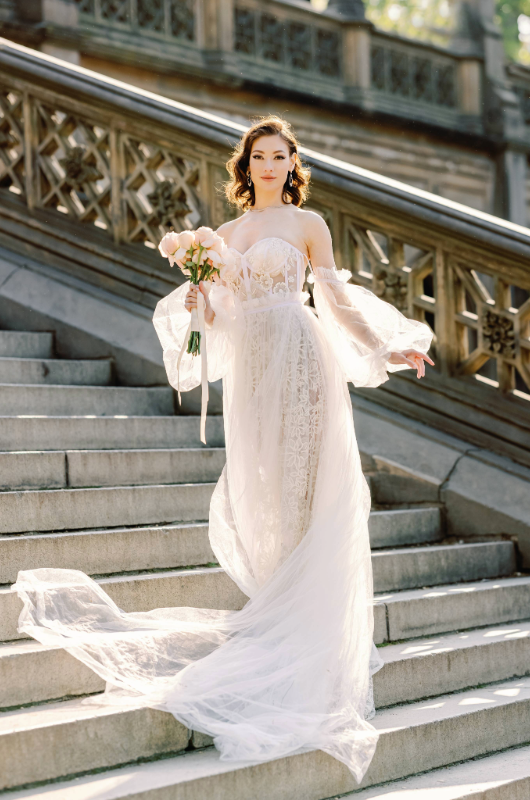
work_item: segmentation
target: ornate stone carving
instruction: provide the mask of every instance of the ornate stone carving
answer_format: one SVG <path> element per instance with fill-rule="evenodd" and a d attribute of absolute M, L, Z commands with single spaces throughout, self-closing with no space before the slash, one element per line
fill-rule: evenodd
<path fill-rule="evenodd" d="M 82 147 L 74 147 L 69 151 L 65 157 L 58 161 L 65 170 L 65 176 L 64 183 L 72 188 L 79 189 L 86 183 L 92 183 L 102 179 L 103 176 L 96 166 L 86 160 L 87 150 Z"/>
<path fill-rule="evenodd" d="M 430 60 L 425 58 L 413 58 L 411 61 L 412 72 L 411 81 L 412 95 L 414 99 L 421 100 L 425 102 L 432 102 L 433 98 L 432 83 L 432 64 Z"/>
<path fill-rule="evenodd" d="M 194 0 L 170 0 L 171 36 L 189 41 L 194 41 L 195 37 L 195 9 Z"/>
<path fill-rule="evenodd" d="M 371 83 L 374 88 L 384 90 L 386 82 L 385 71 L 385 48 L 378 46 L 373 46 L 371 49 Z"/>
<path fill-rule="evenodd" d="M 316 64 L 318 72 L 327 77 L 339 77 L 341 70 L 340 60 L 341 44 L 339 36 L 336 32 L 323 29 L 317 28 L 316 33 Z"/>
<path fill-rule="evenodd" d="M 165 4 L 164 0 L 137 0 L 137 20 L 140 28 L 161 32 L 164 30 L 165 20 Z"/>
<path fill-rule="evenodd" d="M 255 14 L 249 9 L 235 7 L 235 50 L 250 55 L 255 55 L 256 51 Z"/>
<path fill-rule="evenodd" d="M 408 281 L 406 275 L 380 268 L 374 272 L 374 293 L 379 297 L 402 311 L 407 308 Z"/>
<path fill-rule="evenodd" d="M 18 143 L 16 138 L 12 134 L 12 133 L 7 130 L 0 129 L 0 148 L 8 148 L 12 147 Z"/>
<path fill-rule="evenodd" d="M 261 56 L 265 59 L 277 62 L 282 62 L 284 54 L 284 46 L 283 37 L 284 27 L 280 20 L 273 16 L 268 14 L 262 14 L 260 20 Z"/>
<path fill-rule="evenodd" d="M 149 201 L 152 207 L 159 224 L 166 226 L 170 224 L 172 218 L 176 217 L 178 218 L 186 216 L 191 210 L 182 195 L 175 194 L 175 185 L 170 181 L 164 181 L 157 185 L 154 191 L 147 195 Z"/>
<path fill-rule="evenodd" d="M 488 309 L 485 313 L 482 324 L 482 330 L 484 345 L 491 353 L 511 359 L 515 357 L 515 334 L 513 321 L 506 317 Z"/>
<path fill-rule="evenodd" d="M 79 11 L 84 14 L 91 15 L 95 15 L 95 0 L 75 0 L 75 1 L 79 7 Z"/>
<path fill-rule="evenodd" d="M 127 23 L 129 20 L 129 0 L 100 0 L 100 12 L 103 19 L 123 23 Z"/>
<path fill-rule="evenodd" d="M 400 51 L 390 50 L 390 86 L 391 92 L 399 95 L 406 96 L 409 94 L 409 60 L 406 54 Z"/>
<path fill-rule="evenodd" d="M 454 65 L 444 65 L 438 64 L 435 71 L 435 80 L 436 92 L 435 90 L 436 102 L 440 105 L 451 107 L 456 107 L 456 83 Z"/>
<path fill-rule="evenodd" d="M 312 48 L 311 35 L 312 31 L 310 26 L 299 23 L 290 23 L 287 30 L 288 40 L 289 45 L 287 50 L 290 60 L 292 66 L 304 70 L 310 70 L 312 67 Z"/>

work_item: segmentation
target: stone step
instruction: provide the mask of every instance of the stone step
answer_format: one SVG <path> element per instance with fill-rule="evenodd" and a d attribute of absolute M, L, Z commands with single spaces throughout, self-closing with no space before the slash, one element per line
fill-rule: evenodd
<path fill-rule="evenodd" d="M 474 628 L 527 619 L 530 606 L 530 576 L 524 576 L 464 583 L 439 585 L 423 589 L 413 589 L 392 593 L 376 594 L 374 600 L 376 608 L 380 610 L 376 617 L 376 643 L 403 640 Z"/>
<path fill-rule="evenodd" d="M 47 490 L 7 491 L 0 493 L 0 533 L 17 533 L 21 532 L 73 530 L 100 527 L 132 526 L 157 523 L 198 521 L 207 519 L 211 495 L 215 484 L 211 483 L 184 484 Z"/>
<path fill-rule="evenodd" d="M 384 667 L 374 675 L 374 696 L 376 708 L 414 701 L 439 694 L 460 691 L 472 686 L 505 680 L 530 674 L 530 620 L 519 623 L 472 630 L 468 632 L 408 641 L 379 648 L 379 652 L 385 663 Z M 61 648 L 46 647 L 32 640 L 0 644 L 0 709 L 103 691 L 105 682 L 91 670 Z"/>
<path fill-rule="evenodd" d="M 218 479 L 225 462 L 225 448 L 204 448 L 190 448 L 147 450 L 93 450 L 0 452 L 0 489 L 7 490 L 39 488 L 43 489 L 99 487 L 212 482 Z"/>
<path fill-rule="evenodd" d="M 370 542 L 372 548 L 399 547 L 403 545 L 424 544 L 430 542 L 438 542 L 441 538 L 441 513 L 438 507 L 420 507 L 418 508 L 376 511 L 372 511 L 370 515 Z"/>
<path fill-rule="evenodd" d="M 206 564 L 216 560 L 209 544 L 207 522 L 193 525 L 180 524 L 104 530 L 94 530 L 34 535 L 0 535 L 0 585 L 14 583 L 19 570 L 53 566 L 57 568 L 79 569 L 90 575 L 98 575 L 154 569 L 165 569 Z M 426 537 L 438 535 L 439 509 L 424 508 L 404 511 L 371 512 L 369 522 L 371 547 L 389 546 L 396 539 L 400 545 L 410 530 L 411 538 L 416 536 L 416 529 L 409 523 L 414 522 Z"/>
<path fill-rule="evenodd" d="M 216 750 L 211 748 L 143 766 L 135 765 L 128 769 L 136 771 L 136 780 L 120 771 L 92 776 L 89 797 L 109 798 L 132 797 L 166 797 L 175 800 L 215 795 L 216 800 L 243 800 L 274 797 L 292 800 L 319 800 L 494 752 L 501 742 L 503 748 L 515 747 L 530 741 L 530 680 L 519 678 L 459 693 L 437 696 L 435 703 L 422 701 L 393 707 L 377 713 L 373 723 L 380 732 L 376 753 L 360 787 L 343 764 L 320 751 L 313 751 L 257 765 L 222 763 Z M 7 712 L 0 715 L 0 760 L 5 766 L 1 776 L 0 790 L 128 763 L 133 761 L 182 751 L 189 744 L 189 732 L 168 713 L 136 706 L 126 708 L 91 705 L 73 700 Z M 161 769 L 166 780 L 154 786 L 142 782 L 138 772 L 148 767 L 155 771 Z M 74 794 L 78 787 L 88 786 L 85 781 L 55 787 L 71 800 L 84 796 Z M 50 786 L 40 791 L 55 791 Z"/>
<path fill-rule="evenodd" d="M 459 581 L 471 581 L 513 574 L 516 568 L 515 546 L 513 542 L 500 540 L 491 542 L 402 548 L 372 554 L 374 590 L 378 592 L 402 590 L 422 586 L 433 586 L 439 583 L 455 583 Z"/>
<path fill-rule="evenodd" d="M 195 447 L 201 447 L 199 418 L 194 416 L 135 416 L 130 413 L 127 417 L 79 416 L 56 416 L 50 417 L 34 415 L 14 416 L 0 416 L 0 451 L 25 451 L 85 449 L 105 450 L 133 448 L 137 449 Z M 206 438 L 209 447 L 224 447 L 223 416 L 208 415 L 206 423 Z"/>
<path fill-rule="evenodd" d="M 46 332 L 24 332 L 18 331 L 2 330 L 0 333 L 0 357 L 23 358 L 51 358 L 53 355 L 53 334 Z"/>
<path fill-rule="evenodd" d="M 172 388 L 163 387 L 150 388 L 75 386 L 50 386 L 30 384 L 0 384 L 0 415 L 11 415 L 15 409 L 19 415 L 59 416 L 78 415 L 112 416 L 117 415 L 131 416 L 148 415 L 170 415 L 174 412 Z"/>
<path fill-rule="evenodd" d="M 58 359 L 12 358 L 0 357 L 0 384 L 35 384 L 58 385 L 82 385 L 105 386 L 110 384 L 112 376 L 112 359 L 74 360 Z"/>
<path fill-rule="evenodd" d="M 515 748 L 432 771 L 350 794 L 342 796 L 341 800 L 348 798 L 352 800 L 528 800 L 530 796 L 530 746 Z M 78 798 L 74 793 L 71 800 L 80 800 L 83 796 L 88 799 L 90 795 L 81 793 Z M 119 795 L 105 795 L 108 800 Z M 53 794 L 45 800 L 55 800 Z"/>
<path fill-rule="evenodd" d="M 292 781 L 289 772 L 289 760 L 248 768 L 249 774 L 245 776 L 242 767 L 232 772 L 229 765 L 223 765 L 213 749 L 207 751 L 187 753 L 153 762 L 128 766 L 31 790 L 10 792 L 9 800 L 136 800 L 202 800 L 206 797 L 214 797 L 212 789 L 216 787 L 215 800 L 304 800 L 323 800 L 322 791 L 327 792 L 325 784 L 319 774 L 297 772 Z M 523 746 L 434 770 L 397 781 L 342 795 L 341 799 L 366 800 L 527 800 L 530 796 L 530 746 Z M 187 779 L 183 772 L 189 768 L 190 774 Z M 271 784 L 271 777 L 275 777 L 276 783 Z M 235 787 L 232 794 L 231 778 Z"/>
<path fill-rule="evenodd" d="M 480 582 L 432 588 L 432 590 L 412 590 L 396 593 L 393 600 L 386 595 L 376 596 L 374 608 L 374 640 L 376 644 L 438 633 L 462 630 L 509 621 L 523 620 L 528 617 L 530 593 L 530 578 L 504 578 L 494 582 Z M 190 606 L 223 609 L 240 609 L 247 599 L 221 568 L 212 566 L 190 569 L 176 569 L 136 575 L 129 574 L 99 578 L 99 582 L 119 607 L 126 611 L 142 611 L 175 606 Z M 17 595 L 9 586 L 0 589 L 0 642 L 21 638 L 17 631 L 18 618 L 22 607 Z M 432 602 L 433 596 L 440 600 L 440 604 Z M 484 585 L 490 585 L 490 589 L 484 589 Z M 410 594 L 420 596 L 410 598 Z"/>
<path fill-rule="evenodd" d="M 225 609 L 240 609 L 248 601 L 246 597 L 222 569 L 218 567 L 202 567 L 204 568 L 169 570 L 137 575 L 122 575 L 102 578 L 97 581 L 120 608 L 127 612 L 136 611 L 147 611 L 157 608 L 188 606 L 202 608 Z M 0 588 L 0 641 L 17 640 L 20 635 L 17 631 L 18 619 L 22 606 L 16 593 L 10 588 Z"/>

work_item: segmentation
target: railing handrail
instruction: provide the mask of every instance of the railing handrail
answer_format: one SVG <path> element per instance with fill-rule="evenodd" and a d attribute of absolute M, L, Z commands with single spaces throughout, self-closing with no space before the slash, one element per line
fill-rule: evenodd
<path fill-rule="evenodd" d="M 299 153 L 312 169 L 314 176 L 347 192 L 353 192 L 371 202 L 386 204 L 393 209 L 445 230 L 465 235 L 483 244 L 515 252 L 518 256 L 530 257 L 530 228 L 503 219 L 373 172 L 302 146 Z M 166 126 L 185 127 L 186 131 L 225 146 L 233 146 L 247 128 L 243 125 L 75 65 L 0 38 L 0 66 L 21 74 L 36 76 L 44 83 L 49 82 L 60 84 L 62 90 L 91 97 L 99 103 L 104 102 L 129 114 L 141 115 Z"/>

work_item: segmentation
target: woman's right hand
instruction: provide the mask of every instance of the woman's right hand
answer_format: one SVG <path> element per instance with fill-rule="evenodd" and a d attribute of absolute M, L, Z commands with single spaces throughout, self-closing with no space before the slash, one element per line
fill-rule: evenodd
<path fill-rule="evenodd" d="M 205 302 L 205 320 L 208 325 L 212 324 L 215 314 L 211 306 L 209 298 L 209 291 L 211 286 L 201 280 L 199 286 L 191 284 L 186 295 L 184 303 L 187 310 L 191 313 L 192 309 L 197 307 L 197 294 L 199 291 L 203 294 Z"/>

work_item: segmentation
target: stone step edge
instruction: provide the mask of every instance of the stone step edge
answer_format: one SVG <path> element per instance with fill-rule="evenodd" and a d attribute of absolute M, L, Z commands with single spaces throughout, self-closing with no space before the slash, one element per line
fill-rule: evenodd
<path fill-rule="evenodd" d="M 395 681 L 395 664 L 402 664 L 427 662 L 436 669 L 444 668 L 454 673 L 456 653 L 462 653 L 467 663 L 475 652 L 481 660 L 488 657 L 488 650 L 507 650 L 515 645 L 527 661 L 522 669 L 514 671 L 510 660 L 510 674 L 498 675 L 488 681 L 493 683 L 518 677 L 523 678 L 530 675 L 530 636 L 521 634 L 530 634 L 530 619 L 517 622 L 517 630 L 506 632 L 506 623 L 468 630 L 465 635 L 451 633 L 440 635 L 433 643 L 433 637 L 423 637 L 400 644 L 394 643 L 378 647 L 378 652 L 385 663 L 380 674 L 389 673 L 387 680 Z M 28 669 L 27 660 L 43 655 L 49 670 L 54 658 L 62 658 L 66 651 L 60 646 L 44 645 L 34 640 L 28 639 L 12 642 L 0 643 L 0 674 L 2 674 L 2 663 L 11 659 L 18 659 L 17 673 L 26 674 Z M 16 705 L 0 707 L 0 712 L 17 708 L 36 706 L 74 696 L 79 697 L 99 691 L 98 684 L 103 689 L 103 681 L 73 656 L 69 656 L 80 670 L 95 677 L 88 685 L 79 686 L 75 692 L 64 691 L 59 695 L 23 702 Z M 389 703 L 378 704 L 378 688 L 376 684 L 376 708 L 380 710 L 392 706 L 437 697 L 436 693 L 432 692 Z M 477 676 L 475 672 L 468 684 L 452 682 L 451 692 L 460 692 L 485 683 L 483 672 L 479 683 L 470 681 Z M 444 667 L 443 662 L 450 652 L 450 662 Z M 374 682 L 379 683 L 383 677 L 376 677 Z M 501 638 L 500 634 L 508 634 Z"/>
<path fill-rule="evenodd" d="M 406 719 L 422 708 L 423 700 L 380 711 L 372 722 L 380 732 L 380 738 L 373 761 L 361 785 L 357 784 L 343 765 L 320 751 L 312 751 L 275 760 L 275 778 L 279 767 L 292 776 L 296 769 L 309 772 L 313 780 L 317 771 L 335 784 L 317 797 L 325 798 L 403 778 L 480 756 L 498 753 L 486 742 L 475 741 L 475 737 L 467 735 L 464 742 L 459 742 L 458 754 L 465 757 L 457 760 L 450 752 L 459 733 L 462 739 L 461 724 L 474 730 L 493 731 L 498 723 L 506 721 L 506 713 L 514 714 L 521 727 L 516 730 L 507 726 L 512 733 L 508 748 L 530 743 L 530 683 L 526 681 L 524 694 L 513 695 L 521 679 L 490 684 L 479 689 L 480 694 L 498 694 L 497 703 L 477 708 L 477 689 L 437 696 L 440 703 L 430 705 L 430 714 L 422 715 L 421 721 L 407 724 Z M 193 782 L 202 778 L 218 778 L 223 774 L 263 769 L 266 774 L 268 762 L 254 766 L 242 761 L 234 765 L 220 761 L 219 755 L 211 746 L 196 752 L 183 753 L 176 757 L 187 761 L 174 761 L 173 767 L 181 767 L 185 773 L 184 783 L 190 784 L 190 770 L 194 768 L 193 764 L 207 765 L 206 773 L 199 767 L 201 774 L 193 777 Z M 32 726 L 30 717 L 36 713 L 33 709 L 13 713 L 20 717 L 16 729 L 18 736 L 35 730 L 35 724 L 43 732 L 48 728 L 54 741 L 57 737 L 57 725 L 68 725 L 68 711 L 72 712 L 76 723 L 91 717 L 78 700 L 55 704 L 49 704 L 44 712 L 52 716 L 54 709 L 61 708 L 61 721 L 57 723 L 37 719 Z M 424 748 L 418 753 L 417 741 L 426 739 L 431 734 L 437 747 Z M 140 705 L 114 713 L 129 714 L 150 711 Z M 72 777 L 85 775 L 88 771 L 67 774 Z M 175 785 L 176 770 L 172 768 L 172 785 Z M 0 716 L 0 722 L 5 722 L 10 712 Z M 100 714 L 109 717 L 113 714 L 104 709 Z M 304 798 L 317 798 L 314 794 L 305 793 Z M 226 799 L 235 800 L 237 795 L 225 795 Z M 416 769 L 421 759 L 425 762 L 420 770 Z M 115 767 L 126 766 L 132 762 L 122 762 Z M 451 707 L 453 701 L 457 703 L 456 712 Z M 13 734 L 0 731 L 0 737 Z M 19 725 L 25 716 L 26 727 Z M 242 800 L 246 800 L 245 795 L 237 794 Z M 234 774 L 230 781 L 233 788 Z M 21 788 L 19 784 L 9 788 Z"/>
<path fill-rule="evenodd" d="M 190 522 L 181 522 L 170 524 L 150 525 L 121 528 L 97 529 L 83 529 L 66 532 L 38 532 L 31 534 L 0 534 L 0 548 L 3 542 L 35 541 L 65 539 L 69 537 L 82 537 L 125 533 L 156 530 L 161 532 L 177 530 L 202 529 L 208 528 L 209 522 L 201 520 Z M 504 540 L 493 542 L 483 542 L 445 545 L 433 544 L 378 548 L 374 548 L 371 553 L 372 558 L 387 559 L 397 555 L 418 554 L 449 551 L 456 549 L 462 549 L 479 551 L 504 544 Z M 185 573 L 218 563 L 219 562 L 206 562 L 206 564 L 189 564 L 173 567 L 169 566 L 104 573 L 88 573 L 91 577 L 95 576 L 98 580 L 123 579 L 146 576 L 153 576 Z M 391 590 L 392 594 L 440 589 L 440 585 L 434 584 L 429 587 Z M 466 583 L 473 583 L 465 580 L 443 585 L 447 587 L 461 586 Z M 381 592 L 374 595 L 374 605 L 381 599 L 378 595 L 385 595 L 389 592 Z M 0 584 L 0 589 L 6 589 L 14 584 Z M 191 484 L 168 484 L 172 486 L 187 486 Z M 499 580 L 514 576 L 500 575 Z M 516 577 L 527 577 L 522 573 L 518 573 Z M 103 488 L 123 488 L 121 487 L 99 487 Z M 219 572 L 225 572 L 219 565 Z M 47 491 L 65 491 L 60 489 Z M 496 578 L 485 578 L 489 581 Z M 506 541 L 507 545 L 513 544 Z"/>

